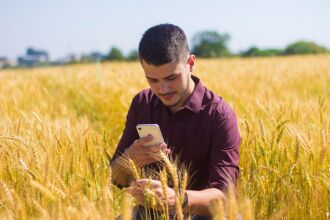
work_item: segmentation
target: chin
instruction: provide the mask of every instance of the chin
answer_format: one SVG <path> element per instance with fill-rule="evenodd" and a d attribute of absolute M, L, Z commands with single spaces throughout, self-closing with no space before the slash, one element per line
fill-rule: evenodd
<path fill-rule="evenodd" d="M 178 105 L 179 103 L 179 101 L 178 100 L 174 101 L 169 101 L 171 102 L 164 100 L 166 101 L 162 101 L 163 104 L 168 107 L 173 107 Z"/>
<path fill-rule="evenodd" d="M 162 100 L 162 102 L 165 106 L 169 107 L 173 105 L 175 103 L 170 102 L 166 100 Z"/>

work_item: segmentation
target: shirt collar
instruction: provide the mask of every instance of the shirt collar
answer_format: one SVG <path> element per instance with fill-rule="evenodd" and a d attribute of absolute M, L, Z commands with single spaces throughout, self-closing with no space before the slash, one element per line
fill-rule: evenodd
<path fill-rule="evenodd" d="M 186 108 L 194 112 L 195 113 L 199 113 L 201 109 L 202 105 L 203 98 L 205 91 L 205 89 L 200 80 L 198 77 L 192 75 L 192 78 L 195 83 L 195 87 L 192 93 L 188 99 L 186 103 L 183 108 Z M 162 103 L 158 97 L 154 94 L 155 98 L 154 106 L 161 105 L 162 105 Z"/>

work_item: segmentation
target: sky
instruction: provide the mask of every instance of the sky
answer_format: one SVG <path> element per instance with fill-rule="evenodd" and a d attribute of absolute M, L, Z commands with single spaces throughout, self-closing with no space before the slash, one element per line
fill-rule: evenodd
<path fill-rule="evenodd" d="M 210 30 L 222 33 L 228 33 L 231 37 L 228 45 L 231 51 L 236 52 L 242 51 L 254 46 L 262 48 L 284 48 L 290 43 L 300 40 L 313 41 L 330 49 L 330 0 L 222 0 L 175 0 L 152 1 L 148 0 L 131 1 L 127 0 L 96 0 L 92 1 L 82 0 L 56 0 L 51 1 L 39 0 L 0 0 L 0 55 L 12 59 L 25 54 L 26 47 L 31 47 L 48 51 L 52 60 L 61 58 L 70 53 L 79 54 L 86 54 L 94 52 L 108 53 L 113 46 L 118 47 L 126 54 L 137 47 L 143 33 L 151 26 L 162 23 L 172 23 L 181 27 L 185 32 L 189 40 L 199 31 Z"/>

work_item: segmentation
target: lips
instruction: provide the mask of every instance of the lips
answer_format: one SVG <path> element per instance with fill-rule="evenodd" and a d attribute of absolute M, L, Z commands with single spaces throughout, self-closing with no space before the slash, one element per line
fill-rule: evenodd
<path fill-rule="evenodd" d="M 163 95 L 164 99 L 168 100 L 173 99 L 171 98 L 175 95 L 173 94 L 164 96 Z"/>
<path fill-rule="evenodd" d="M 175 93 L 176 92 L 173 92 L 165 95 L 161 95 L 162 98 L 168 101 L 172 99 L 174 97 Z"/>

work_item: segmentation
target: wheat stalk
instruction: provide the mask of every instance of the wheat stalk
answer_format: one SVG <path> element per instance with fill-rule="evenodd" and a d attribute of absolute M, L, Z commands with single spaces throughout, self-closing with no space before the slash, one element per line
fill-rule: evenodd
<path fill-rule="evenodd" d="M 130 159 L 129 157 L 128 162 L 130 166 L 129 166 L 131 169 L 131 173 L 132 173 L 135 180 L 139 180 L 140 178 L 140 176 L 138 172 L 137 167 L 132 159 Z"/>
<path fill-rule="evenodd" d="M 50 190 L 39 183 L 35 181 L 31 180 L 30 183 L 33 187 L 37 189 L 47 198 L 53 201 L 55 201 L 56 200 L 56 196 L 50 191 L 52 190 Z"/>
<path fill-rule="evenodd" d="M 242 219 L 245 219 L 254 220 L 254 216 L 253 211 L 252 203 L 250 199 L 245 199 L 243 202 L 241 207 L 241 211 Z"/>
<path fill-rule="evenodd" d="M 235 191 L 235 187 L 233 185 L 229 185 L 228 190 L 228 196 L 226 202 L 227 209 L 228 215 L 228 220 L 237 220 L 238 214 L 238 210 L 236 198 Z"/>
<path fill-rule="evenodd" d="M 128 193 L 124 192 L 123 194 L 121 206 L 121 219 L 124 220 L 131 220 L 132 218 L 132 212 L 131 203 L 131 199 Z"/>
<path fill-rule="evenodd" d="M 223 199 L 216 199 L 211 201 L 209 207 L 208 207 L 211 214 L 212 214 L 212 218 L 215 220 L 224 220 L 226 219 L 225 216 L 224 206 Z"/>

